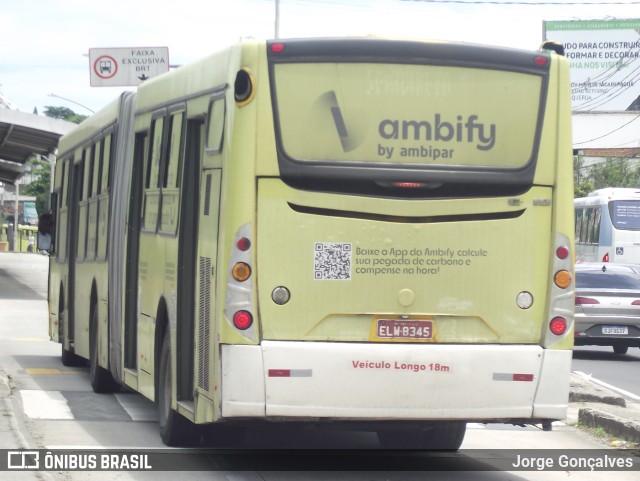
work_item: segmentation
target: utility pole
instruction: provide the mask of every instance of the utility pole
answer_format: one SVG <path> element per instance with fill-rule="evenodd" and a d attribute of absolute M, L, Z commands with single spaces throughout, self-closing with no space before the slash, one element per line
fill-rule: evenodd
<path fill-rule="evenodd" d="M 279 38 L 279 0 L 275 0 L 275 34 L 274 38 L 277 39 Z"/>

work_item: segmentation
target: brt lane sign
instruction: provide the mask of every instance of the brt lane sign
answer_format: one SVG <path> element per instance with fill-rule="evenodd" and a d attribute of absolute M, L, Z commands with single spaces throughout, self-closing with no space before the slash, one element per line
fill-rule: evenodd
<path fill-rule="evenodd" d="M 169 62 L 168 47 L 130 47 L 126 48 L 95 48 L 89 50 L 90 76 L 90 83 L 91 87 L 116 86 L 136 86 L 148 79 L 169 71 Z"/>

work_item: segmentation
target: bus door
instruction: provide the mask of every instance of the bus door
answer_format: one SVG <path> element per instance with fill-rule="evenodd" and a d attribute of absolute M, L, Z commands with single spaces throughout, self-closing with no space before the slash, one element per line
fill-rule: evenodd
<path fill-rule="evenodd" d="M 68 224 L 68 234 L 69 238 L 67 255 L 68 267 L 67 294 L 67 309 L 65 322 L 67 323 L 66 334 L 70 346 L 74 344 L 75 308 L 76 275 L 76 259 L 78 255 L 78 251 L 79 239 L 81 235 L 86 234 L 86 230 L 80 233 L 79 212 L 82 199 L 82 191 L 84 183 L 84 158 L 78 163 L 72 164 L 71 185 L 67 216 Z"/>
<path fill-rule="evenodd" d="M 144 163 L 148 146 L 148 137 L 146 132 L 136 134 L 134 153 L 134 161 L 132 166 L 131 185 L 131 199 L 129 205 L 126 247 L 127 256 L 125 283 L 126 288 L 124 326 L 124 367 L 133 370 L 137 370 L 137 343 L 138 281 L 139 239 L 142 222 L 141 217 L 144 188 Z"/>

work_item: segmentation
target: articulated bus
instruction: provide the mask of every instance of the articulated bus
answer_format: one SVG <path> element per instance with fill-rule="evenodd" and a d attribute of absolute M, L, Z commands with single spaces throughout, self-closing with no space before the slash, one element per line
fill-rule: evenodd
<path fill-rule="evenodd" d="M 373 39 L 299 39 L 283 41 L 247 41 L 148 81 L 135 92 L 125 94 L 60 140 L 54 195 L 56 230 L 50 269 L 50 336 L 62 344 L 62 364 L 88 363 L 95 392 L 132 389 L 159 404 L 161 437 L 167 445 L 184 445 L 205 434 L 224 443 L 255 424 L 298 422 L 377 432 L 381 447 L 457 449 L 463 441 L 467 421 L 550 425 L 566 416 L 573 337 L 573 192 L 568 63 L 559 50 L 528 51 L 454 43 Z"/>
<path fill-rule="evenodd" d="M 607 262 L 640 263 L 640 189 L 628 188 L 604 188 L 591 193 L 586 197 L 575 199 L 575 222 L 576 262 Z"/>

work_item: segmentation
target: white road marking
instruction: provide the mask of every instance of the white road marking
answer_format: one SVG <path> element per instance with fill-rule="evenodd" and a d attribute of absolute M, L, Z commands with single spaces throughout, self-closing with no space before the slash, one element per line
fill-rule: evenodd
<path fill-rule="evenodd" d="M 636 395 L 632 393 L 604 382 L 593 377 L 589 374 L 584 373 L 579 371 L 574 371 L 574 373 L 580 376 L 584 379 L 588 381 L 592 382 L 612 391 L 613 391 L 637 401 L 640 401 L 640 396 Z"/>
<path fill-rule="evenodd" d="M 21 390 L 20 393 L 22 399 L 23 411 L 28 418 L 35 419 L 75 419 L 65 397 L 58 391 Z"/>

